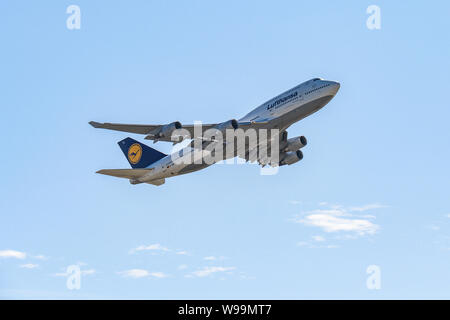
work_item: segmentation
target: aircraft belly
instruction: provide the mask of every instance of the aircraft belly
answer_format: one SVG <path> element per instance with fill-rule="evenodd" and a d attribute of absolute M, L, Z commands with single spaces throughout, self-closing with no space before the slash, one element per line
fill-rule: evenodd
<path fill-rule="evenodd" d="M 189 164 L 184 167 L 175 174 L 173 175 L 180 175 L 196 171 L 203 169 L 211 165 L 207 164 L 203 164 L 205 163 L 199 164 L 195 164 L 195 163 L 193 164 Z"/>

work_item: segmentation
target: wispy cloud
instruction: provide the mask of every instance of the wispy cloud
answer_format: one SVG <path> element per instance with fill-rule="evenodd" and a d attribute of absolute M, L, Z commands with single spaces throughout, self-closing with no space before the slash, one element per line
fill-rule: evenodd
<path fill-rule="evenodd" d="M 372 215 L 358 215 L 353 212 L 359 212 L 359 213 L 380 208 L 387 207 L 380 204 L 369 204 L 363 206 L 346 208 L 340 205 L 330 205 L 329 208 L 325 208 L 308 211 L 296 216 L 293 220 L 294 222 L 303 224 L 307 226 L 317 227 L 328 233 L 339 232 L 346 232 L 360 236 L 367 235 L 371 235 L 377 232 L 379 226 L 370 220 L 376 217 Z M 313 239 L 316 241 L 320 241 L 320 235 L 319 238 Z"/>
<path fill-rule="evenodd" d="M 189 267 L 185 264 L 180 265 L 178 266 L 178 270 L 183 270 L 188 268 Z"/>
<path fill-rule="evenodd" d="M 335 244 L 325 244 L 326 240 L 323 236 L 317 235 L 315 235 L 311 237 L 312 241 L 301 241 L 297 243 L 297 246 L 301 247 L 314 248 L 326 248 L 330 249 L 334 248 L 338 248 L 339 246 Z"/>
<path fill-rule="evenodd" d="M 431 230 L 436 231 L 440 230 L 440 226 L 433 224 L 426 227 Z"/>
<path fill-rule="evenodd" d="M 89 269 L 87 270 L 81 270 L 81 274 L 84 275 L 91 275 L 97 272 L 96 271 L 95 269 Z"/>
<path fill-rule="evenodd" d="M 26 254 L 27 253 L 14 250 L 4 250 L 0 251 L 0 258 L 9 258 L 24 259 L 26 258 Z"/>
<path fill-rule="evenodd" d="M 117 273 L 123 276 L 123 277 L 136 278 L 141 278 L 149 276 L 149 272 L 147 270 L 139 269 L 132 269 L 128 270 L 119 272 Z"/>
<path fill-rule="evenodd" d="M 158 243 L 154 244 L 148 245 L 142 245 L 130 250 L 130 253 L 134 253 L 136 252 L 143 251 L 166 252 L 170 251 L 168 248 L 163 246 Z"/>
<path fill-rule="evenodd" d="M 117 273 L 124 277 L 129 278 L 134 278 L 134 279 L 150 277 L 159 278 L 164 278 L 168 276 L 168 275 L 162 272 L 150 272 L 146 270 L 142 269 L 129 269 L 131 270 L 127 270 L 119 272 Z"/>
<path fill-rule="evenodd" d="M 297 243 L 297 246 L 301 247 L 314 248 L 323 248 L 330 249 L 339 248 L 339 245 L 333 244 L 327 244 L 317 245 L 316 243 L 312 243 L 307 241 L 301 241 Z"/>
<path fill-rule="evenodd" d="M 191 275 L 197 277 L 204 277 L 212 275 L 212 274 L 220 272 L 220 273 L 225 272 L 229 272 L 237 268 L 233 267 L 228 267 L 212 266 L 208 266 L 206 267 L 205 267 L 196 271 L 192 272 Z"/>
<path fill-rule="evenodd" d="M 158 243 L 154 243 L 156 244 L 145 245 L 141 245 L 137 247 L 130 250 L 129 253 L 132 254 L 139 252 L 146 251 L 152 252 L 150 253 L 154 254 L 165 253 L 169 252 L 178 255 L 191 255 L 187 250 L 179 249 L 170 249 Z"/>
<path fill-rule="evenodd" d="M 368 220 L 362 219 L 351 219 L 339 217 L 329 214 L 312 214 L 297 220 L 296 222 L 311 226 L 322 228 L 326 232 L 337 232 L 341 231 L 354 232 L 360 235 L 370 234 L 374 234 L 378 230 L 379 226 L 375 224 Z"/>
<path fill-rule="evenodd" d="M 162 272 L 151 272 L 150 275 L 151 277 L 160 278 L 164 278 L 168 276 L 168 275 Z"/>
<path fill-rule="evenodd" d="M 62 272 L 60 273 L 54 273 L 53 276 L 56 277 L 66 277 L 70 274 L 66 272 Z"/>
<path fill-rule="evenodd" d="M 33 269 L 38 267 L 40 265 L 36 264 L 29 263 L 27 264 L 23 264 L 19 266 L 20 268 Z"/>
<path fill-rule="evenodd" d="M 325 238 L 319 235 L 314 236 L 312 237 L 314 241 L 319 242 L 324 242 L 325 240 Z"/>
<path fill-rule="evenodd" d="M 83 275 L 92 275 L 96 273 L 96 270 L 94 269 L 89 269 L 85 270 L 80 270 L 82 276 Z M 58 273 L 56 273 L 53 274 L 53 276 L 58 277 L 67 277 L 73 274 L 66 271 Z"/>
<path fill-rule="evenodd" d="M 218 259 L 214 256 L 207 256 L 202 259 L 206 260 L 213 261 Z"/>
<path fill-rule="evenodd" d="M 348 210 L 351 211 L 362 212 L 374 209 L 385 208 L 388 206 L 376 203 L 372 203 L 374 204 L 366 204 L 368 205 L 350 207 Z"/>
<path fill-rule="evenodd" d="M 74 265 L 78 265 L 76 266 L 80 267 L 80 271 L 82 276 L 92 275 L 96 273 L 98 272 L 94 269 L 86 269 L 82 270 L 81 267 L 86 266 L 87 266 L 87 263 L 83 262 L 78 262 Z M 58 277 L 67 277 L 73 274 L 68 272 L 68 268 L 71 266 L 67 266 L 64 270 L 63 268 L 64 271 L 59 273 L 54 273 L 53 276 Z"/>
<path fill-rule="evenodd" d="M 40 254 L 41 255 L 37 255 L 33 256 L 34 259 L 43 260 L 47 260 L 48 258 L 47 256 Z"/>
<path fill-rule="evenodd" d="M 202 259 L 204 260 L 211 261 L 215 261 L 224 260 L 227 258 L 224 256 L 206 256 Z"/>

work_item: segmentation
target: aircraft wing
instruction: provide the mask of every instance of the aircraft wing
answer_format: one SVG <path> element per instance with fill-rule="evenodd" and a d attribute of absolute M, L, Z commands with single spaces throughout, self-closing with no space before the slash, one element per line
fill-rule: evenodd
<path fill-rule="evenodd" d="M 89 124 L 95 128 L 100 128 L 118 131 L 120 131 L 139 134 L 148 134 L 162 126 L 158 125 L 148 125 L 132 124 L 128 124 L 106 123 L 101 123 L 93 121 L 90 121 Z"/>
<path fill-rule="evenodd" d="M 149 140 L 160 141 L 171 141 L 171 135 L 163 136 L 158 136 L 161 132 L 167 125 L 153 125 L 131 124 L 105 123 L 101 123 L 93 121 L 89 122 L 94 128 L 100 128 L 118 131 L 140 134 L 146 135 L 145 139 Z M 194 131 L 194 125 L 183 125 L 181 128 L 187 130 L 190 134 L 191 138 L 195 138 Z M 202 124 L 202 132 L 211 128 L 212 128 L 218 124 Z M 176 126 L 173 127 L 176 128 Z"/>
<path fill-rule="evenodd" d="M 153 142 L 162 141 L 169 141 L 173 142 L 171 139 L 171 134 L 164 134 L 164 132 L 170 132 L 176 129 L 184 129 L 188 131 L 190 135 L 190 139 L 200 138 L 201 136 L 195 134 L 194 124 L 184 125 L 182 127 L 180 122 L 174 122 L 169 124 L 163 125 L 128 124 L 110 123 L 101 123 L 92 121 L 88 123 L 95 128 L 99 128 L 145 135 L 145 139 L 155 141 Z M 237 126 L 245 130 L 252 127 L 256 129 L 265 125 L 267 122 L 264 118 L 264 121 L 240 122 Z M 205 124 L 201 123 L 202 129 L 201 135 L 205 131 L 221 124 Z"/>

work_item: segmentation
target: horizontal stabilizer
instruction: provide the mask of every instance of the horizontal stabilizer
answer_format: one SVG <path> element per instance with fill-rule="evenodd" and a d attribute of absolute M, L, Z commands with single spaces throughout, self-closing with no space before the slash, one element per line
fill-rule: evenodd
<path fill-rule="evenodd" d="M 134 179 L 140 178 L 149 172 L 154 169 L 105 169 L 95 172 L 97 173 L 112 176 L 121 178 Z"/>

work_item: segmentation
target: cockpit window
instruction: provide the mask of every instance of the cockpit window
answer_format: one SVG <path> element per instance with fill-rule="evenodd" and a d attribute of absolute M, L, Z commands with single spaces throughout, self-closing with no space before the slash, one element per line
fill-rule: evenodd
<path fill-rule="evenodd" d="M 314 78 L 313 81 L 323 80 L 321 78 Z"/>

